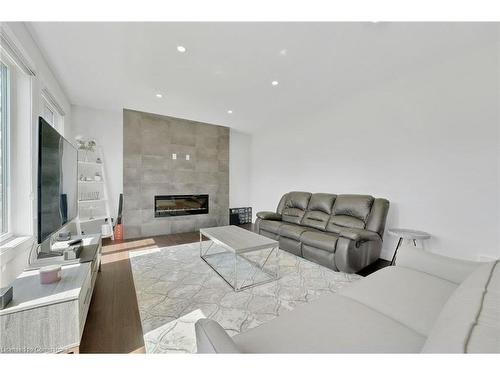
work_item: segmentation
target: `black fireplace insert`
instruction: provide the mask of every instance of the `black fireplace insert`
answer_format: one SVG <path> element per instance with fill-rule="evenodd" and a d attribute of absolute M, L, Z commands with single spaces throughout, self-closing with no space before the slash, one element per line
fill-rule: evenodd
<path fill-rule="evenodd" d="M 155 196 L 155 217 L 181 216 L 184 215 L 207 214 L 209 213 L 209 195 L 162 195 L 158 196 Z"/>

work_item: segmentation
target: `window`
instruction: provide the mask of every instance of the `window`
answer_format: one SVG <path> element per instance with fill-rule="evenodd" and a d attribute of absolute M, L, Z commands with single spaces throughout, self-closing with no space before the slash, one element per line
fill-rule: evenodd
<path fill-rule="evenodd" d="M 60 133 L 64 136 L 64 114 L 62 110 L 52 95 L 45 89 L 43 89 L 41 97 L 42 101 L 41 103 L 42 107 L 41 112 L 41 116 Z"/>
<path fill-rule="evenodd" d="M 9 198 L 8 194 L 9 172 L 9 133 L 9 102 L 8 94 L 9 90 L 8 85 L 8 70 L 7 66 L 0 62 L 0 238 L 9 232 Z"/>
<path fill-rule="evenodd" d="M 2 245 L 0 249 L 0 264 L 4 255 L 12 249 L 18 249 L 17 245 L 9 246 L 18 238 L 35 235 L 34 224 L 36 215 L 35 206 L 36 201 L 33 196 L 36 189 L 35 147 L 37 134 L 34 122 L 42 108 L 36 100 L 32 87 L 38 88 L 39 83 L 28 61 L 8 36 L 2 28 L 0 32 L 0 104 L 0 241 Z"/>
<path fill-rule="evenodd" d="M 44 101 L 43 115 L 42 117 L 50 124 L 54 127 L 56 128 L 54 111 L 51 109 L 46 101 Z"/>

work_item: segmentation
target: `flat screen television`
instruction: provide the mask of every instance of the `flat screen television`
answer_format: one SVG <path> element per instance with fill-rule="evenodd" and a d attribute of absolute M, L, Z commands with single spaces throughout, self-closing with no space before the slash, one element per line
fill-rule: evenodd
<path fill-rule="evenodd" d="M 75 218 L 77 214 L 77 180 L 77 165 L 78 151 L 72 144 L 63 137 L 47 122 L 39 116 L 38 181 L 38 243 L 41 243 L 67 223 Z"/>

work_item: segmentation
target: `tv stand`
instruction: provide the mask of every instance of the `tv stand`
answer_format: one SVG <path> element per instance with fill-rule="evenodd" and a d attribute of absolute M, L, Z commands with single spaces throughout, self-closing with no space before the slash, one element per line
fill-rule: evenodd
<path fill-rule="evenodd" d="M 100 266 L 102 248 L 100 235 L 84 236 L 82 253 L 80 258 L 67 261 L 63 259 L 50 258 L 38 259 L 13 282 L 14 296 L 8 307 L 0 311 L 0 353 L 78 353 L 81 339 L 97 276 Z M 44 285 L 40 285 L 38 269 L 47 264 L 60 264 L 62 268 L 60 282 Z"/>

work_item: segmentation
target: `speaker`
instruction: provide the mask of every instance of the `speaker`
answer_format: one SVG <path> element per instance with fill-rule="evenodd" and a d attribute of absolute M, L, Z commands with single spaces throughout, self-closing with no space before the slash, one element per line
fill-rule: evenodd
<path fill-rule="evenodd" d="M 67 194 L 61 194 L 60 198 L 61 216 L 61 220 L 62 224 L 63 224 L 67 223 L 68 219 L 68 209 Z"/>

